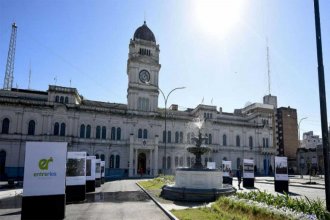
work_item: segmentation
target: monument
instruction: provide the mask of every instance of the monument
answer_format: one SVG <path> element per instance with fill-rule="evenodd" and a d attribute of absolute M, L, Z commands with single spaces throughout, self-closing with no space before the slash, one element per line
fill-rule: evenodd
<path fill-rule="evenodd" d="M 199 120 L 194 123 L 198 129 L 198 136 L 191 139 L 195 144 L 195 146 L 189 147 L 188 146 L 187 151 L 195 155 L 195 163 L 189 168 L 176 168 L 175 185 L 165 185 L 162 189 L 161 196 L 165 198 L 165 199 L 174 200 L 203 202 L 207 202 L 216 200 L 219 196 L 232 194 L 236 191 L 231 185 L 223 184 L 222 173 L 219 169 L 211 169 L 203 167 L 201 156 L 206 153 L 210 151 L 210 148 L 204 146 L 203 143 L 207 138 L 203 136 L 201 132 L 203 121 Z"/>

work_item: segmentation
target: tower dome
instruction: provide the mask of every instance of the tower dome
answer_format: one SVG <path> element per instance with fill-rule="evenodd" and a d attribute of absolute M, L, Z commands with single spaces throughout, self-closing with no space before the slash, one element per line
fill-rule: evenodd
<path fill-rule="evenodd" d="M 137 29 L 134 34 L 134 40 L 137 39 L 138 39 L 154 42 L 156 43 L 155 37 L 153 33 L 147 26 L 145 21 L 144 20 L 144 24 L 138 28 Z"/>

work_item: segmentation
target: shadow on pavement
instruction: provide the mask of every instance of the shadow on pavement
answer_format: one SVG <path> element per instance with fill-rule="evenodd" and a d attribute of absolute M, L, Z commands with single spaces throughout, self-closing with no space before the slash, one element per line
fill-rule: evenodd
<path fill-rule="evenodd" d="M 8 198 L 2 199 L 0 201 L 0 209 L 8 209 L 21 208 L 22 198 L 22 196 L 18 196 L 20 195 Z"/>
<path fill-rule="evenodd" d="M 118 191 L 120 192 L 106 192 L 92 193 L 86 194 L 86 199 L 84 203 L 104 202 L 112 202 L 116 203 L 127 202 L 133 201 L 132 202 L 142 201 L 140 202 L 146 201 L 150 201 L 150 199 L 144 192 L 140 191 L 134 191 L 124 192 Z"/>

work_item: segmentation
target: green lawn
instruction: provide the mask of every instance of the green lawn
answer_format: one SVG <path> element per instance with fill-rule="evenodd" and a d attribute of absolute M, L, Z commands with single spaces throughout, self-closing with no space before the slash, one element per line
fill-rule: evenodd
<path fill-rule="evenodd" d="M 139 183 L 144 189 L 149 190 L 160 190 L 165 184 L 169 184 L 174 183 L 174 176 L 161 176 L 156 178 L 155 178 L 151 180 L 145 181 L 140 181 Z"/>

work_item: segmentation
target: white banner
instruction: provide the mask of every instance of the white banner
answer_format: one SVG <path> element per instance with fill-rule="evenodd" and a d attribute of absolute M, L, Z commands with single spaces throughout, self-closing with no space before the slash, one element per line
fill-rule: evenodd
<path fill-rule="evenodd" d="M 66 177 L 66 185 L 85 185 L 86 183 L 86 152 L 68 152 L 67 154 L 67 158 Z"/>
<path fill-rule="evenodd" d="M 105 161 L 101 161 L 101 177 L 104 178 L 105 176 Z"/>
<path fill-rule="evenodd" d="M 101 160 L 100 159 L 96 159 L 95 166 L 95 177 L 96 179 L 100 179 L 101 177 Z"/>
<path fill-rule="evenodd" d="M 214 162 L 207 162 L 207 168 L 210 169 L 216 169 L 216 163 Z"/>
<path fill-rule="evenodd" d="M 61 195 L 65 194 L 65 184 L 66 168 L 67 146 L 67 142 L 26 142 L 25 160 L 24 169 L 24 177 L 23 192 L 23 196 L 31 196 L 54 195 Z"/>
<path fill-rule="evenodd" d="M 96 157 L 94 156 L 87 156 L 86 159 L 86 180 L 95 180 L 95 167 Z"/>
<path fill-rule="evenodd" d="M 254 160 L 248 159 L 243 159 L 243 178 L 254 178 Z"/>
<path fill-rule="evenodd" d="M 231 171 L 232 169 L 232 161 L 226 161 L 222 160 L 222 166 L 223 176 L 227 176 L 228 177 L 233 175 L 230 175 L 230 172 L 233 172 Z"/>
<path fill-rule="evenodd" d="M 275 180 L 283 180 L 287 181 L 288 179 L 288 170 L 287 161 L 287 157 L 279 157 L 275 156 Z"/>

